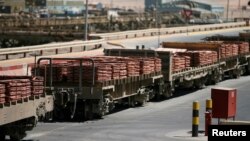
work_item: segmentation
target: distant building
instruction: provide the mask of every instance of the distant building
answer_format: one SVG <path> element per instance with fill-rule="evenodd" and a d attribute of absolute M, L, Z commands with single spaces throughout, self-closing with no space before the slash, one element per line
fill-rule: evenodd
<path fill-rule="evenodd" d="M 144 4 L 145 2 L 145 11 L 150 11 L 155 9 L 156 5 L 157 4 L 159 4 L 157 5 L 161 7 L 162 3 L 164 3 L 164 0 L 145 0 Z"/>
<path fill-rule="evenodd" d="M 224 11 L 224 7 L 222 6 L 213 6 L 209 4 L 203 3 L 197 1 L 191 0 L 173 0 L 169 2 L 169 0 L 145 0 L 145 11 L 149 11 L 149 12 L 156 9 L 156 7 L 158 11 L 168 13 L 183 13 L 181 12 L 185 9 L 191 10 L 194 16 L 198 17 L 202 17 L 200 16 L 206 14 L 215 15 L 223 15 Z"/>
<path fill-rule="evenodd" d="M 212 12 L 217 14 L 218 16 L 222 17 L 224 14 L 225 8 L 222 6 L 214 5 L 216 6 L 212 6 Z"/>
<path fill-rule="evenodd" d="M 47 0 L 47 9 L 52 13 L 63 13 L 67 11 L 67 14 L 77 14 L 82 12 L 85 6 L 84 0 Z"/>
<path fill-rule="evenodd" d="M 44 0 L 0 0 L 0 6 L 6 6 L 11 8 L 10 13 L 17 13 L 21 11 L 28 10 L 30 10 L 28 11 L 41 8 L 45 8 L 47 4 L 46 2 L 48 1 Z"/>
<path fill-rule="evenodd" d="M 3 8 L 4 10 L 9 12 L 9 13 L 13 13 L 22 11 L 31 12 L 33 13 L 34 12 L 36 13 L 42 10 L 43 11 L 45 11 L 46 8 L 48 12 L 52 14 L 65 15 L 69 15 L 82 14 L 85 9 L 85 0 L 0 0 L 0 6 L 4 7 L 2 8 L 0 9 L 0 13 Z M 97 11 L 102 9 L 103 7 L 104 6 L 100 3 L 94 3 L 96 4 L 90 3 L 89 6 L 89 10 L 92 11 Z M 10 6 L 10 10 L 5 10 L 5 9 L 9 8 Z"/>
<path fill-rule="evenodd" d="M 15 13 L 20 11 L 24 9 L 25 7 L 25 0 L 0 0 L 0 4 L 2 11 L 0 11 L 2 13 L 10 13 L 8 12 L 12 13 Z M 10 10 L 5 12 L 4 10 L 7 6 L 8 8 L 9 6 Z"/>

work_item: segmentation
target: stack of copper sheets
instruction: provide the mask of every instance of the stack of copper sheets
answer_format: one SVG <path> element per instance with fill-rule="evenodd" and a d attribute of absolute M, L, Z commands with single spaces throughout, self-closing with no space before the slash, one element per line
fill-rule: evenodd
<path fill-rule="evenodd" d="M 239 52 L 238 45 L 234 44 L 222 44 L 220 48 L 220 54 L 221 58 L 226 58 L 238 55 L 238 50 Z"/>
<path fill-rule="evenodd" d="M 31 84 L 29 79 L 12 79 L 8 80 L 2 80 L 1 79 L 0 84 L 4 84 L 6 89 L 5 96 L 6 96 L 5 98 L 6 102 L 10 102 L 19 100 L 23 98 L 27 98 L 27 97 L 31 96 Z"/>
<path fill-rule="evenodd" d="M 239 54 L 248 53 L 249 51 L 249 43 L 247 42 L 243 42 L 239 44 Z"/>
<path fill-rule="evenodd" d="M 185 59 L 185 67 L 191 67 L 193 64 L 193 52 L 189 52 L 187 51 L 185 52 L 177 52 L 176 55 L 182 57 L 186 58 Z"/>
<path fill-rule="evenodd" d="M 120 77 L 120 73 L 121 69 L 119 63 L 113 63 L 111 64 L 112 70 L 112 79 L 119 79 Z M 126 64 L 125 63 L 125 65 L 126 65 Z"/>
<path fill-rule="evenodd" d="M 5 103 L 5 97 L 6 97 L 5 93 L 6 89 L 5 91 L 5 85 L 4 84 L 0 84 L 0 104 Z"/>
<path fill-rule="evenodd" d="M 195 67 L 199 66 L 206 65 L 213 63 L 217 61 L 217 53 L 214 51 L 196 51 L 198 52 L 193 52 L 193 65 L 191 66 Z"/>
<path fill-rule="evenodd" d="M 155 63 L 154 59 L 150 58 L 138 58 L 140 62 L 140 74 L 149 74 L 155 71 Z"/>
<path fill-rule="evenodd" d="M 124 60 L 127 66 L 127 75 L 128 77 L 133 76 L 139 76 L 140 74 L 140 62 L 138 60 L 132 59 L 127 59 L 125 60 Z"/>
<path fill-rule="evenodd" d="M 231 49 L 232 47 L 232 56 L 237 56 L 239 53 L 239 46 L 236 44 L 232 44 Z"/>
<path fill-rule="evenodd" d="M 173 58 L 173 71 L 179 71 L 185 69 L 189 67 L 195 67 L 210 64 L 218 61 L 218 55 L 216 51 L 188 51 L 186 52 L 180 52 L 176 53 L 176 54 Z"/>
<path fill-rule="evenodd" d="M 154 58 L 155 66 L 155 71 L 157 72 L 161 71 L 162 67 L 161 59 L 157 58 Z"/>
<path fill-rule="evenodd" d="M 172 70 L 174 71 L 178 71 L 182 70 L 186 68 L 186 58 L 181 56 L 174 56 L 173 58 L 173 62 L 172 66 L 173 64 L 172 68 L 173 66 Z"/>
<path fill-rule="evenodd" d="M 31 86 L 32 93 L 30 94 L 35 95 L 40 95 L 44 94 L 44 78 L 42 77 L 36 77 L 32 78 L 31 82 L 32 88 Z"/>
<path fill-rule="evenodd" d="M 127 68 L 127 67 L 126 63 L 121 62 L 119 63 L 120 71 L 119 77 L 122 79 L 122 78 L 126 78 L 128 74 L 127 71 L 128 73 Z M 113 73 L 112 75 L 114 75 Z"/>
<path fill-rule="evenodd" d="M 95 68 L 94 77 L 95 81 L 99 81 L 98 82 L 107 80 L 111 80 L 112 76 L 112 69 L 111 65 L 106 64 L 102 63 L 98 63 L 100 64 L 95 64 Z M 83 81 L 90 82 L 92 81 L 93 67 L 89 65 L 83 65 Z M 75 67 L 76 75 L 77 73 L 79 78 L 79 67 Z"/>
<path fill-rule="evenodd" d="M 87 59 L 92 59 L 94 62 L 94 69 L 91 61 L 89 61 L 83 60 L 82 65 L 82 79 L 84 83 L 87 82 L 85 83 L 93 82 L 93 77 L 95 82 L 100 82 L 109 80 L 114 79 L 120 79 L 132 76 L 138 76 L 141 74 L 148 74 L 156 71 L 160 71 L 161 69 L 161 60 L 157 58 L 153 58 L 131 57 L 111 57 L 102 56 L 98 57 L 86 58 Z M 65 60 L 62 64 L 58 63 L 52 65 L 53 73 L 52 72 L 53 81 L 68 82 L 79 82 L 80 74 L 80 67 L 79 61 L 71 61 L 65 62 Z M 45 65 L 41 67 L 42 69 L 41 73 L 43 77 L 44 76 L 50 77 L 49 74 L 50 74 L 49 67 L 48 65 Z M 94 77 L 93 74 L 93 69 L 94 71 Z"/>

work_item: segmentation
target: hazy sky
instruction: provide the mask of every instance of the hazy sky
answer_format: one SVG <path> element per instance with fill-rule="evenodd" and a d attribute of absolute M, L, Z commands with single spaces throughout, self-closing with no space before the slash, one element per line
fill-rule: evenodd
<path fill-rule="evenodd" d="M 101 2 L 107 5 L 110 5 L 112 2 L 113 1 L 113 6 L 116 7 L 121 7 L 134 8 L 139 7 L 143 8 L 144 6 L 144 0 L 89 0 L 91 2 Z M 195 1 L 208 3 L 210 4 L 214 4 L 219 5 L 226 6 L 227 2 L 227 0 L 195 0 Z M 237 8 L 238 6 L 239 1 L 241 2 L 241 5 L 247 5 L 248 0 L 233 0 L 229 0 L 230 4 L 230 8 L 231 7 Z M 166 1 L 170 1 L 172 0 L 168 0 Z"/>

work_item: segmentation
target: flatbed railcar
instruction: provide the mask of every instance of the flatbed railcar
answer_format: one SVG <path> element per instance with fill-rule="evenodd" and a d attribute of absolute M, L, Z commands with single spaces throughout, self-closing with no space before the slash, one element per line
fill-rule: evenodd
<path fill-rule="evenodd" d="M 165 88 L 162 95 L 166 97 L 172 96 L 175 89 L 180 87 L 191 88 L 189 87 L 196 88 L 202 88 L 206 84 L 215 84 L 219 82 L 224 79 L 225 75 L 228 75 L 233 78 L 237 78 L 243 74 L 250 72 L 250 54 L 246 53 L 234 56 L 227 58 L 219 58 L 218 61 L 210 64 L 187 68 L 180 71 L 172 71 L 172 65 L 173 67 L 172 59 L 174 55 L 172 52 L 166 51 L 159 51 L 143 49 L 144 50 L 126 49 L 105 49 L 104 51 L 105 55 L 110 56 L 136 56 L 151 57 L 155 56 L 159 57 L 162 61 L 162 71 L 164 78 L 164 83 L 163 87 Z"/>
<path fill-rule="evenodd" d="M 26 131 L 32 130 L 36 125 L 39 120 L 45 119 L 49 119 L 52 117 L 51 113 L 54 109 L 54 97 L 49 93 L 43 93 L 40 95 L 33 95 L 27 96 L 12 100 L 10 100 L 3 102 L 1 100 L 0 107 L 0 140 L 3 141 L 5 140 L 6 136 L 9 136 L 11 140 L 19 140 L 23 139 L 26 135 Z M 0 80 L 1 80 L 0 84 L 2 85 L 2 89 L 1 93 L 2 95 L 8 93 L 8 91 L 12 91 L 13 89 L 17 90 L 18 85 L 14 84 L 13 80 L 17 81 L 18 80 L 30 79 L 32 77 L 26 76 L 0 76 Z M 11 87 L 6 85 L 6 90 L 3 90 L 3 86 L 5 87 L 4 81 L 5 82 L 7 81 L 6 80 L 13 84 L 13 88 L 9 88 Z M 31 83 L 29 82 L 27 83 L 31 86 L 27 86 L 28 88 L 32 87 Z M 26 89 L 23 85 L 22 87 Z M 25 92 L 28 91 L 29 90 L 25 90 Z M 11 95 L 12 95 L 13 98 L 13 92 Z"/>
<path fill-rule="evenodd" d="M 95 82 L 94 75 L 95 70 L 94 69 L 95 64 L 94 60 L 90 59 L 78 58 L 40 58 L 38 61 L 38 66 L 37 71 L 39 75 L 40 73 L 41 67 L 39 67 L 43 61 L 49 62 L 47 66 L 48 66 L 48 70 L 47 74 L 49 74 L 46 80 L 46 88 L 54 92 L 55 100 L 55 116 L 61 118 L 71 118 L 80 117 L 83 119 L 91 119 L 95 117 L 101 117 L 106 114 L 110 112 L 114 107 L 116 103 L 125 103 L 130 106 L 134 106 L 137 104 L 143 105 L 150 99 L 154 97 L 156 93 L 160 93 L 161 89 L 161 84 L 163 84 L 163 76 L 161 72 L 153 72 L 149 74 L 144 74 L 137 76 L 132 76 L 124 78 L 118 79 L 108 80 L 100 82 Z M 74 83 L 75 82 L 65 82 L 53 80 L 53 61 L 59 61 L 61 60 L 74 61 L 78 61 L 78 69 L 80 70 L 78 74 L 78 81 Z M 90 74 L 92 77 L 91 82 L 87 82 L 83 81 L 83 77 L 84 69 L 81 64 L 85 61 L 89 61 L 92 65 L 92 74 Z"/>

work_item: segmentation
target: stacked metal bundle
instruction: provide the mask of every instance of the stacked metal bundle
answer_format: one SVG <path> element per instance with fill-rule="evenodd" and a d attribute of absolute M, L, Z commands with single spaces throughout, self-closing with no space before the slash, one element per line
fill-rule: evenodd
<path fill-rule="evenodd" d="M 186 67 L 186 58 L 181 56 L 174 56 L 172 62 L 173 60 L 172 64 L 173 66 L 172 67 L 172 71 L 175 71 L 173 72 L 178 71 L 185 69 Z"/>
<path fill-rule="evenodd" d="M 213 63 L 217 61 L 217 53 L 213 51 L 196 51 L 198 52 L 193 52 L 194 56 L 193 54 L 193 66 L 195 67 L 209 64 Z"/>
<path fill-rule="evenodd" d="M 17 100 L 17 95 L 16 90 L 13 90 L 13 86 L 14 87 L 16 86 L 16 82 L 14 81 L 5 80 L 1 80 L 0 83 L 1 84 L 5 86 L 5 101 L 9 102 L 12 101 Z M 12 88 L 12 91 L 11 89 Z"/>
<path fill-rule="evenodd" d="M 185 66 L 186 68 L 191 66 L 191 57 L 189 56 L 184 56 L 185 60 Z"/>
<path fill-rule="evenodd" d="M 120 72 L 119 76 L 122 80 L 122 78 L 126 78 L 128 74 L 127 71 L 127 67 L 126 63 L 120 62 L 119 64 L 120 68 Z M 113 74 L 112 73 L 112 75 L 113 75 Z"/>
<path fill-rule="evenodd" d="M 239 46 L 237 44 L 233 44 L 231 45 L 232 51 L 232 56 L 237 56 L 239 53 Z"/>
<path fill-rule="evenodd" d="M 214 63 L 218 61 L 218 53 L 215 51 L 210 51 L 209 55 L 211 56 L 209 58 L 211 59 L 212 63 Z"/>
<path fill-rule="evenodd" d="M 211 64 L 212 63 L 217 62 L 218 58 L 218 55 L 216 51 L 188 51 L 186 52 L 178 52 L 174 58 L 173 63 L 173 70 L 180 71 L 178 70 L 184 69 L 190 67 L 195 67 L 203 65 Z M 185 68 L 184 66 L 185 63 Z"/>
<path fill-rule="evenodd" d="M 42 95 L 44 92 L 44 78 L 42 77 L 34 77 L 33 79 L 32 77 L 31 84 L 32 85 L 31 89 L 32 87 L 31 92 L 32 90 L 31 94 L 35 96 L 40 95 Z"/>
<path fill-rule="evenodd" d="M 21 94 L 22 99 L 23 98 L 26 98 L 30 96 L 31 96 L 31 83 L 29 79 L 18 79 L 16 80 L 20 82 L 16 85 L 18 85 L 17 90 L 18 92 L 17 93 Z"/>
<path fill-rule="evenodd" d="M 127 57 L 111 57 L 102 56 L 98 57 L 94 57 L 88 58 L 94 60 L 94 78 L 95 82 L 100 82 L 109 80 L 114 79 L 119 79 L 126 78 L 132 76 L 138 76 L 141 74 L 148 74 L 156 71 L 160 71 L 161 69 L 161 60 L 157 58 L 151 58 L 131 57 L 133 58 Z M 53 64 L 53 74 L 52 74 L 54 83 L 55 82 L 79 82 L 80 72 L 79 61 L 71 61 L 65 62 L 65 61 L 61 64 L 59 63 Z M 82 66 L 82 80 L 84 84 L 89 84 L 92 82 L 93 78 L 93 64 L 89 61 L 83 61 Z M 45 65 L 42 67 L 41 75 L 44 76 L 50 77 L 49 65 Z"/>
<path fill-rule="evenodd" d="M 182 57 L 186 58 L 185 59 L 185 67 L 188 67 L 193 66 L 193 52 L 189 51 L 185 51 L 187 52 L 177 52 L 176 55 Z"/>
<path fill-rule="evenodd" d="M 220 50 L 220 58 L 226 58 L 227 57 L 226 50 L 226 46 L 225 45 L 221 47 Z"/>
<path fill-rule="evenodd" d="M 210 57 L 204 52 L 194 52 L 194 55 L 193 62 L 194 60 L 193 65 L 196 66 L 205 65 L 210 63 L 210 61 L 208 57 Z"/>
<path fill-rule="evenodd" d="M 132 59 L 126 59 L 126 62 L 125 60 L 127 67 L 127 75 L 128 77 L 133 76 L 139 76 L 140 74 L 140 62 L 138 60 Z"/>
<path fill-rule="evenodd" d="M 140 74 L 149 74 L 155 71 L 155 63 L 154 59 L 150 58 L 138 58 L 138 59 L 140 62 Z"/>
<path fill-rule="evenodd" d="M 111 65 L 106 64 L 102 63 L 97 63 L 99 64 L 95 64 L 95 77 L 94 75 L 95 81 L 100 82 L 108 80 L 111 80 L 112 76 L 112 69 Z M 93 69 L 91 65 L 85 65 L 83 66 L 84 70 L 83 75 L 83 80 L 87 82 L 91 82 L 92 80 L 92 73 L 93 73 L 92 69 Z"/>
<path fill-rule="evenodd" d="M 113 57 L 107 56 L 104 56 L 100 57 L 95 57 L 91 59 L 94 59 L 95 63 L 104 63 L 110 65 L 111 65 L 112 69 L 112 79 L 116 79 L 125 78 L 127 77 L 127 69 L 126 62 L 127 58 L 123 57 Z"/>
<path fill-rule="evenodd" d="M 157 72 L 161 71 L 162 67 L 161 59 L 157 58 L 154 58 L 155 66 L 155 71 Z"/>
<path fill-rule="evenodd" d="M 112 79 L 126 78 L 127 76 L 127 72 L 126 63 L 122 62 L 118 62 L 116 63 L 108 63 L 106 64 L 111 65 L 112 71 Z"/>
<path fill-rule="evenodd" d="M 239 54 L 242 54 L 250 52 L 249 51 L 249 43 L 247 42 L 243 42 L 239 44 Z"/>
<path fill-rule="evenodd" d="M 226 58 L 238 55 L 238 49 L 239 51 L 238 46 L 239 45 L 233 44 L 225 44 L 225 43 L 221 45 L 220 50 L 220 54 L 221 58 Z"/>
<path fill-rule="evenodd" d="M 29 79 L 11 79 L 9 80 L 2 80 L 1 79 L 0 84 L 4 84 L 6 89 L 5 95 L 6 97 L 6 102 L 11 102 L 19 100 L 23 98 L 27 98 L 27 97 L 31 96 L 31 84 Z"/>
<path fill-rule="evenodd" d="M 112 79 L 119 79 L 120 77 L 120 71 L 121 69 L 119 64 L 117 63 L 113 63 L 111 64 L 112 70 Z"/>
<path fill-rule="evenodd" d="M 4 84 L 0 84 L 0 104 L 6 103 L 5 102 L 5 97 L 6 97 L 5 93 L 6 89 L 5 91 L 5 85 Z"/>

